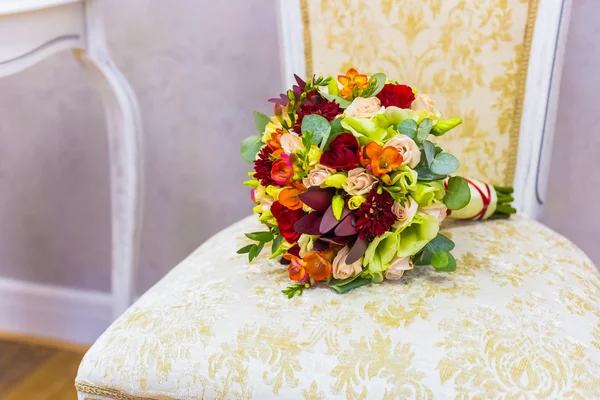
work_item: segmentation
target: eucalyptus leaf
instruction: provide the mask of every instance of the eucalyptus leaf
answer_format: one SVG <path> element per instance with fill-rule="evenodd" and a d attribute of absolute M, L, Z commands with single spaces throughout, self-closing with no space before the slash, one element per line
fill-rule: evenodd
<path fill-rule="evenodd" d="M 436 237 L 429 242 L 413 259 L 414 265 L 430 265 L 434 254 L 439 252 L 444 251 L 450 252 L 455 246 L 454 242 L 450 239 L 442 234 L 438 233 Z"/>
<path fill-rule="evenodd" d="M 347 108 L 351 103 L 350 101 L 335 95 L 330 94 L 322 92 L 319 93 L 325 98 L 330 101 L 336 102 L 339 106 L 343 108 Z"/>
<path fill-rule="evenodd" d="M 311 114 L 304 117 L 302 121 L 301 130 L 303 135 L 307 132 L 312 132 L 311 144 L 316 145 L 320 145 L 321 148 L 324 148 L 331 131 L 331 126 L 327 120 L 323 117 L 319 115 L 315 114 Z"/>
<path fill-rule="evenodd" d="M 422 157 L 420 162 L 414 169 L 417 173 L 418 181 L 432 181 L 436 180 L 445 179 L 448 175 L 443 175 L 437 174 L 431 171 L 431 170 L 427 164 L 427 157 Z"/>
<path fill-rule="evenodd" d="M 261 112 L 254 111 L 254 119 L 257 132 L 261 136 L 265 130 L 266 125 L 270 122 L 270 118 L 264 114 L 260 113 Z"/>
<path fill-rule="evenodd" d="M 430 118 L 426 118 L 421 121 L 421 122 L 418 127 L 416 137 L 416 141 L 418 142 L 422 142 L 426 140 L 432 128 L 432 121 Z"/>
<path fill-rule="evenodd" d="M 431 264 L 434 268 L 439 270 L 444 268 L 448 265 L 449 261 L 449 252 L 445 250 L 440 250 L 442 251 L 434 252 L 431 260 Z"/>
<path fill-rule="evenodd" d="M 430 166 L 431 171 L 437 174 L 444 175 L 448 175 L 454 173 L 459 167 L 459 161 L 451 153 L 442 152 L 436 156 Z"/>
<path fill-rule="evenodd" d="M 399 132 L 400 133 L 409 137 L 414 140 L 416 138 L 417 126 L 417 122 L 411 119 L 406 119 L 404 120 L 398 124 L 397 128 Z"/>
<path fill-rule="evenodd" d="M 436 149 L 435 145 L 431 142 L 427 140 L 423 143 L 424 152 L 427 165 L 430 167 L 436 155 Z"/>
<path fill-rule="evenodd" d="M 443 199 L 444 204 L 451 210 L 458 210 L 463 208 L 468 205 L 471 199 L 471 192 L 469 186 L 467 182 L 464 178 L 460 177 L 453 177 L 448 180 L 448 185 L 447 189 L 446 194 Z"/>
<path fill-rule="evenodd" d="M 240 145 L 240 150 L 241 156 L 244 162 L 249 163 L 254 163 L 256 156 L 261 149 L 265 145 L 262 141 L 260 136 L 250 136 L 242 141 Z"/>

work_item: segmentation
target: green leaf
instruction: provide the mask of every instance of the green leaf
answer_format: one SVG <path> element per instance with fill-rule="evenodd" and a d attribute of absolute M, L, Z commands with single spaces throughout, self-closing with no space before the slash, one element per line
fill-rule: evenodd
<path fill-rule="evenodd" d="M 456 270 L 456 261 L 453 255 L 449 252 L 443 249 L 442 251 L 435 253 L 432 259 L 431 265 L 438 271 L 443 272 L 452 272 Z"/>
<path fill-rule="evenodd" d="M 273 241 L 272 245 L 271 250 L 272 253 L 276 253 L 282 242 L 283 238 L 284 237 L 279 234 L 278 234 Z"/>
<path fill-rule="evenodd" d="M 303 135 L 307 132 L 312 132 L 313 134 L 311 141 L 311 144 L 318 145 L 323 149 L 331 132 L 331 127 L 328 121 L 323 117 L 319 115 L 315 114 L 311 114 L 304 117 L 302 123 L 301 130 Z"/>
<path fill-rule="evenodd" d="M 256 129 L 258 134 L 262 135 L 265 130 L 266 125 L 270 122 L 270 118 L 264 114 L 256 111 L 254 113 L 254 117 Z"/>
<path fill-rule="evenodd" d="M 467 206 L 471 199 L 471 192 L 468 184 L 466 180 L 461 177 L 453 177 L 448 180 L 448 185 L 447 189 L 446 194 L 443 199 L 444 204 L 451 210 L 458 210 Z"/>
<path fill-rule="evenodd" d="M 354 277 L 341 281 L 331 281 L 329 285 L 331 287 L 339 293 L 341 294 L 349 291 L 358 287 L 371 283 L 371 279 L 362 277 Z"/>
<path fill-rule="evenodd" d="M 424 118 L 419 125 L 416 136 L 416 141 L 418 142 L 422 142 L 426 140 L 432 128 L 432 120 L 428 118 Z"/>
<path fill-rule="evenodd" d="M 261 149 L 264 145 L 264 144 L 259 136 L 250 136 L 242 141 L 240 147 L 241 156 L 243 160 L 247 163 L 254 163 L 256 156 Z"/>
<path fill-rule="evenodd" d="M 442 175 L 448 175 L 454 173 L 459 167 L 459 162 L 451 153 L 442 152 L 436 156 L 430 166 L 431 171 L 437 174 Z"/>
<path fill-rule="evenodd" d="M 410 119 L 405 119 L 397 125 L 397 128 L 400 133 L 409 137 L 414 140 L 416 137 L 417 128 L 417 124 L 414 120 Z"/>
<path fill-rule="evenodd" d="M 273 240 L 273 236 L 274 236 L 272 232 L 252 232 L 254 233 L 249 233 L 245 234 L 245 236 L 252 240 L 254 240 L 260 242 L 268 242 L 272 240 Z"/>
<path fill-rule="evenodd" d="M 246 254 L 250 251 L 253 246 L 255 246 L 254 244 L 250 244 L 250 245 L 245 246 L 239 249 L 236 253 L 239 254 Z"/>
<path fill-rule="evenodd" d="M 327 99 L 327 100 L 336 102 L 339 106 L 343 108 L 347 108 L 351 103 L 351 101 L 345 99 L 338 96 L 322 92 L 320 92 L 321 96 L 322 96 Z"/>
<path fill-rule="evenodd" d="M 248 254 L 249 256 L 249 260 L 250 262 L 254 260 L 260 253 L 262 250 L 264 246 L 264 242 L 262 242 L 257 245 L 253 245 Z"/>
<path fill-rule="evenodd" d="M 439 233 L 428 243 L 425 246 L 413 259 L 414 265 L 428 265 L 432 264 L 432 259 L 435 253 L 438 253 L 444 251 L 448 252 L 454 249 L 455 245 L 453 241 L 447 237 Z"/>
<path fill-rule="evenodd" d="M 435 145 L 431 142 L 427 140 L 423 143 L 423 145 L 425 154 L 425 158 L 428 166 L 431 167 L 431 165 L 436 155 L 436 150 Z"/>
<path fill-rule="evenodd" d="M 427 164 L 427 157 L 422 157 L 420 162 L 414 169 L 417 173 L 418 177 L 418 181 L 432 181 L 436 180 L 445 179 L 448 175 L 441 175 L 433 173 Z"/>
<path fill-rule="evenodd" d="M 339 194 L 335 194 L 332 200 L 332 209 L 334 216 L 336 220 L 340 220 L 345 203 L 343 199 Z"/>
<path fill-rule="evenodd" d="M 384 73 L 376 73 L 371 77 L 371 81 L 375 79 L 375 82 L 374 89 L 369 91 L 369 96 L 367 97 L 373 97 L 377 95 L 383 88 L 386 83 L 387 79 Z"/>
<path fill-rule="evenodd" d="M 346 131 L 342 126 L 341 124 L 342 118 L 336 118 L 332 121 L 331 122 L 331 136 L 333 136 Z"/>

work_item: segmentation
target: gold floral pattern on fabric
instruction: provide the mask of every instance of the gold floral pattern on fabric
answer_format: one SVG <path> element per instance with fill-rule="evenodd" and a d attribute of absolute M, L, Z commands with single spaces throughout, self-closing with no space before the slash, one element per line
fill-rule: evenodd
<path fill-rule="evenodd" d="M 251 399 L 290 398 L 318 399 L 477 398 L 596 398 L 600 396 L 600 275 L 588 258 L 570 242 L 538 223 L 518 216 L 506 221 L 444 223 L 442 231 L 456 242 L 457 272 L 436 274 L 431 267 L 416 267 L 397 282 L 364 286 L 341 296 L 327 288 L 315 288 L 309 293 L 287 300 L 280 291 L 288 284 L 286 267 L 262 254 L 250 264 L 244 256 L 230 255 L 249 241 L 241 233 L 260 230 L 256 217 L 248 217 L 216 235 L 172 271 L 111 326 L 85 356 L 76 381 L 80 392 L 115 393 L 114 398 L 185 399 Z"/>
<path fill-rule="evenodd" d="M 445 111 L 447 115 L 462 115 L 465 122 L 449 138 L 443 137 L 438 140 L 443 147 L 463 161 L 459 173 L 495 184 L 511 185 L 514 173 L 527 66 L 538 0 L 454 0 L 450 1 L 430 0 L 411 2 L 396 0 L 302 0 L 305 32 L 305 51 L 308 74 L 334 75 L 353 67 L 364 73 L 382 72 L 405 82 L 414 82 L 418 91 L 434 95 L 439 102 L 437 108 Z"/>

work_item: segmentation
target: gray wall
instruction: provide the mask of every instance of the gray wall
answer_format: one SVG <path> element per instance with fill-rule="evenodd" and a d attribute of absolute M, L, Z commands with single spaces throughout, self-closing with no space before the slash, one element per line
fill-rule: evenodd
<path fill-rule="evenodd" d="M 116 62 L 131 82 L 140 99 L 145 128 L 146 198 L 139 291 L 145 290 L 210 235 L 251 211 L 247 191 L 241 184 L 248 167 L 238 160 L 238 143 L 253 125 L 251 114 L 254 108 L 267 112 L 270 107 L 264 100 L 280 92 L 280 75 L 275 0 L 233 0 L 214 2 L 152 0 L 104 0 L 108 37 Z M 62 54 L 19 74 L 0 81 L 0 275 L 31 281 L 109 291 L 109 193 L 107 148 L 101 104 L 78 67 L 68 54 Z M 563 83 L 551 184 L 545 222 L 580 244 L 600 265 L 599 229 L 600 213 L 586 208 L 593 198 L 600 198 L 600 178 L 596 161 L 600 146 L 599 123 L 600 81 L 594 72 L 600 68 L 600 31 L 594 19 L 600 12 L 600 3 L 595 0 L 577 0 L 574 5 Z M 587 196 L 577 194 L 585 186 Z"/>

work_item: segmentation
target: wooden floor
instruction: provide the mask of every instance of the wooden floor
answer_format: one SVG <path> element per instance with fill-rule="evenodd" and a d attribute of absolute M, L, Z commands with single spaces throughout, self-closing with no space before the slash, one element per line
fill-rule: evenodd
<path fill-rule="evenodd" d="M 0 333 L 0 400 L 75 400 L 77 396 L 74 387 L 74 381 L 78 366 L 86 350 L 85 347 L 68 345 L 41 340 L 7 335 Z"/>

